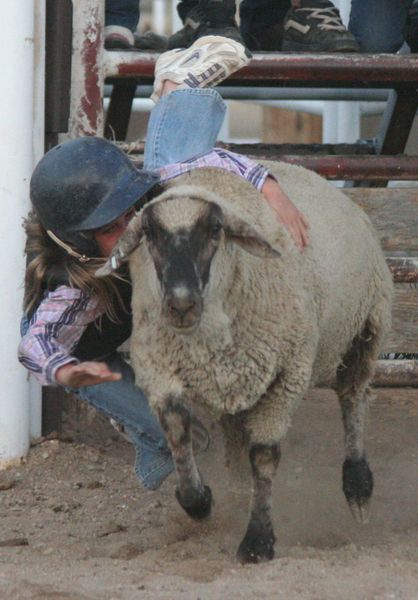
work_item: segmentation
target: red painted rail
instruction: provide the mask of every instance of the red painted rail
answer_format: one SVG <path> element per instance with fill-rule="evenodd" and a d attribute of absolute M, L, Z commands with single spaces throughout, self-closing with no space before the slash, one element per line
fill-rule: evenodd
<path fill-rule="evenodd" d="M 306 54 L 256 53 L 248 65 L 232 75 L 228 80 L 228 84 L 247 85 L 307 86 L 316 87 L 326 86 L 328 87 L 337 86 L 386 88 L 391 87 L 418 87 L 418 54 L 404 55 L 380 54 L 373 55 L 359 54 Z M 155 61 L 159 55 L 156 53 L 128 52 L 105 52 L 105 79 L 117 78 L 138 79 L 149 82 L 153 81 Z"/>

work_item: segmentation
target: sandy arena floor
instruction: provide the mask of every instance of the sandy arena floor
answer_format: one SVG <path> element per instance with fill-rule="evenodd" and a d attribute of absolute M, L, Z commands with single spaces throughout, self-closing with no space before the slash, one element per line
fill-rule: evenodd
<path fill-rule="evenodd" d="M 367 443 L 368 455 L 376 480 L 371 523 L 360 528 L 352 519 L 341 490 L 342 430 L 336 398 L 331 391 L 317 390 L 301 406 L 283 446 L 282 462 L 275 482 L 274 509 L 277 544 L 275 561 L 253 566 L 240 566 L 233 558 L 246 524 L 248 495 L 244 489 L 230 488 L 223 462 L 222 441 L 216 426 L 212 425 L 213 442 L 209 451 L 198 460 L 201 469 L 214 494 L 215 504 L 211 521 L 203 525 L 190 522 L 173 497 L 174 477 L 170 477 L 157 493 L 140 490 L 132 468 L 133 450 L 100 416 L 82 409 L 69 411 L 61 440 L 47 440 L 34 446 L 23 465 L 0 473 L 0 599 L 11 600 L 215 600 L 219 599 L 348 600 L 418 600 L 418 390 L 380 390 L 371 411 Z"/>

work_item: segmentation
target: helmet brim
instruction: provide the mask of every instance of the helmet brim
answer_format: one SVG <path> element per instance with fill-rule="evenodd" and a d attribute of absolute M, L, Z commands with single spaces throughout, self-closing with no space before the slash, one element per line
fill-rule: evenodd
<path fill-rule="evenodd" d="M 75 231 L 87 231 L 97 229 L 111 223 L 137 202 L 155 185 L 160 181 L 159 175 L 150 171 L 138 170 L 136 175 L 131 178 L 129 182 L 123 181 L 121 185 L 117 185 L 112 193 L 107 196 L 97 207 L 93 212 L 89 214 L 86 218 L 75 226 L 67 229 L 68 232 Z"/>

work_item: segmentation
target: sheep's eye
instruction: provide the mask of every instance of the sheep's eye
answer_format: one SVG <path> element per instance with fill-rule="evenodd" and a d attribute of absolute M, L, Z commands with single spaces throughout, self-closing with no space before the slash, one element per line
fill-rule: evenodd
<path fill-rule="evenodd" d="M 144 226 L 142 227 L 143 235 L 147 240 L 150 240 L 151 238 L 152 237 L 150 228 L 148 226 Z"/>
<path fill-rule="evenodd" d="M 211 224 L 210 232 L 212 237 L 216 238 L 217 237 L 218 237 L 220 232 L 222 228 L 221 223 L 217 222 L 215 222 Z"/>

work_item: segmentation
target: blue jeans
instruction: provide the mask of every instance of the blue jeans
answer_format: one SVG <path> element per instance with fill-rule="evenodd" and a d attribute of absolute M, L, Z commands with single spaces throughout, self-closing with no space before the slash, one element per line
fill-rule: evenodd
<path fill-rule="evenodd" d="M 151 113 L 148 125 L 144 155 L 144 168 L 151 170 L 176 162 L 183 161 L 208 151 L 214 146 L 223 121 L 226 108 L 222 98 L 216 90 L 207 88 L 177 90 L 165 96 L 156 104 Z"/>
<path fill-rule="evenodd" d="M 136 30 L 140 17 L 139 4 L 138 0 L 106 0 L 105 5 L 105 25 L 117 25 L 125 27 L 129 29 L 133 32 Z"/>
<path fill-rule="evenodd" d="M 142 390 L 135 385 L 133 370 L 117 351 L 105 358 L 106 363 L 112 371 L 121 373 L 122 377 L 120 381 L 79 388 L 67 388 L 66 391 L 75 395 L 97 409 L 106 416 L 115 420 L 124 427 L 126 433 L 136 450 L 135 471 L 139 479 L 146 489 L 156 490 L 168 475 L 173 471 L 173 464 L 170 452 L 162 429 L 157 419 L 151 411 L 146 397 Z M 26 335 L 30 322 L 25 314 L 21 319 L 20 330 L 22 336 Z"/>
<path fill-rule="evenodd" d="M 392 53 L 398 51 L 404 41 L 404 29 L 408 10 L 413 0 L 352 0 L 350 18 L 348 27 L 358 42 L 362 52 L 378 53 L 385 52 Z M 243 0 L 240 5 L 241 29 L 243 33 L 262 30 L 263 27 L 269 27 L 275 23 L 282 22 L 286 11 L 290 6 L 290 0 Z"/>
<path fill-rule="evenodd" d="M 413 0 L 352 0 L 349 24 L 349 29 L 356 39 L 362 52 L 377 53 L 393 53 L 398 51 L 404 42 L 404 30 L 408 12 Z"/>
<path fill-rule="evenodd" d="M 145 395 L 141 389 L 135 385 L 133 370 L 117 351 L 104 360 L 112 371 L 121 373 L 122 377 L 120 381 L 67 390 L 87 402 L 108 417 L 112 418 L 125 427 L 125 431 L 133 444 L 136 452 L 135 471 L 142 484 L 148 489 L 157 489 L 164 480 L 173 470 L 173 464 L 168 446 L 162 429 L 158 421 L 151 411 Z"/>
<path fill-rule="evenodd" d="M 127 433 L 136 450 L 135 472 L 143 485 L 149 489 L 157 489 L 168 475 L 173 471 L 173 462 L 164 434 L 157 419 L 151 411 L 147 400 L 142 390 L 135 385 L 133 371 L 119 353 L 115 352 L 105 359 L 111 370 L 123 374 L 120 381 L 69 390 L 107 416 L 112 418 L 125 427 Z M 175 91 L 161 99 L 152 112 L 148 128 L 145 155 L 145 164 L 147 169 L 155 169 L 166 164 L 183 160 L 210 150 L 216 141 L 224 117 L 225 107 L 220 95 L 213 89 L 189 89 Z M 21 323 L 21 334 L 25 335 L 29 326 L 28 319 L 24 316 Z"/>

